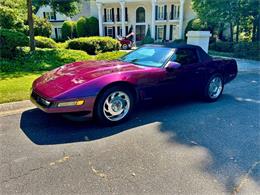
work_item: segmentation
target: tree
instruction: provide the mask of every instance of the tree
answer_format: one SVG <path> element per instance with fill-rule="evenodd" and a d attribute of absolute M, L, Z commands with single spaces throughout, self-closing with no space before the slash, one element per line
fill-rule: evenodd
<path fill-rule="evenodd" d="M 78 37 L 83 37 L 88 36 L 89 33 L 88 32 L 89 30 L 87 25 L 86 18 L 84 17 L 80 17 L 76 24 L 76 29 Z"/>
<path fill-rule="evenodd" d="M 154 43 L 154 40 L 151 36 L 150 26 L 148 26 L 148 29 L 145 37 L 142 41 L 142 44 L 150 44 Z"/>
<path fill-rule="evenodd" d="M 28 14 L 28 19 L 29 31 L 30 43 L 29 41 L 30 51 L 34 51 L 35 49 L 35 43 L 34 34 L 33 15 L 32 4 L 32 0 L 27 0 Z"/>
<path fill-rule="evenodd" d="M 228 24 L 230 29 L 230 40 L 232 43 L 235 33 L 236 35 L 235 39 L 238 43 L 239 39 L 239 34 L 244 30 L 248 31 L 252 36 L 252 40 L 257 39 L 259 32 L 260 19 L 259 14 L 260 9 L 259 8 L 259 0 L 220 0 L 216 1 L 210 0 L 192 0 L 192 4 L 193 8 L 197 13 L 199 18 L 204 22 L 214 24 L 214 25 L 223 29 L 224 24 Z M 252 32 L 249 31 L 252 25 Z M 236 29 L 236 31 L 233 30 Z"/>
<path fill-rule="evenodd" d="M 52 29 L 52 24 L 44 18 L 40 18 L 35 15 L 33 15 L 34 19 L 34 30 L 35 36 L 40 36 L 49 37 L 51 35 Z"/>

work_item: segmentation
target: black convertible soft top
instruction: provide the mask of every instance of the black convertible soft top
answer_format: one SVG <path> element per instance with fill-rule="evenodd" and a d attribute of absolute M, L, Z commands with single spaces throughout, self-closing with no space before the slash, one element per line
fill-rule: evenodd
<path fill-rule="evenodd" d="M 213 58 L 210 56 L 199 46 L 188 44 L 180 44 L 170 43 L 166 43 L 164 44 L 147 44 L 143 46 L 146 47 L 165 47 L 170 48 L 183 49 L 187 48 L 185 49 L 196 49 L 200 58 L 201 61 L 211 61 Z"/>

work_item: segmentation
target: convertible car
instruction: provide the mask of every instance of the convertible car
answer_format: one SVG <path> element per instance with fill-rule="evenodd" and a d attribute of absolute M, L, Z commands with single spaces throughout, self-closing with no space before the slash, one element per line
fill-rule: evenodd
<path fill-rule="evenodd" d="M 209 56 L 204 50 L 197 46 L 189 45 L 146 45 L 124 56 L 117 60 L 109 61 L 89 61 L 77 62 L 65 65 L 48 72 L 34 81 L 32 86 L 31 101 L 43 111 L 49 113 L 73 113 L 95 118 L 103 124 L 114 124 L 127 119 L 133 110 L 137 102 L 165 97 L 170 98 L 180 94 L 198 94 L 205 100 L 209 102 L 215 102 L 221 95 L 225 84 L 229 82 L 235 78 L 237 74 L 237 65 L 235 60 L 229 59 L 215 59 Z"/>

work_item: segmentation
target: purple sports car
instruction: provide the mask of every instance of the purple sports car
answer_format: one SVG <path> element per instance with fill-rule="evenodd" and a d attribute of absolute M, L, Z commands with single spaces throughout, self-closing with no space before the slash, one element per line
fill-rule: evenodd
<path fill-rule="evenodd" d="M 46 73 L 34 81 L 32 88 L 31 101 L 41 109 L 48 113 L 75 113 L 89 117 L 94 117 L 99 121 L 105 124 L 112 124 L 120 122 L 129 117 L 137 102 L 147 100 L 163 97 L 170 97 L 180 94 L 194 93 L 198 94 L 207 101 L 212 102 L 216 101 L 221 95 L 225 84 L 235 78 L 237 74 L 237 65 L 235 60 L 223 59 L 214 59 L 207 54 L 199 46 L 185 45 L 176 46 L 172 45 L 147 45 L 129 53 L 117 60 L 109 61 L 91 61 L 77 62 L 65 65 Z"/>

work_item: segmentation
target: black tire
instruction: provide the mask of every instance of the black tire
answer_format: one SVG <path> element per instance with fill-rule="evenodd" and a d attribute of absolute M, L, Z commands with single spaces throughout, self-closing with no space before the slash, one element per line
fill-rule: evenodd
<path fill-rule="evenodd" d="M 98 123 L 99 123 L 106 126 L 115 125 L 124 121 L 127 120 L 132 112 L 134 105 L 134 97 L 132 92 L 130 92 L 132 91 L 126 88 L 128 87 L 120 86 L 114 86 L 112 87 L 107 89 L 99 95 L 96 101 L 94 111 L 94 117 Z M 106 100 L 110 95 L 118 91 L 125 93 L 129 97 L 130 103 L 129 109 L 126 115 L 121 119 L 116 121 L 112 121 L 110 120 L 105 116 L 103 107 Z"/>
<path fill-rule="evenodd" d="M 123 51 L 124 50 L 130 49 L 129 48 L 127 44 L 123 44 L 122 47 Z"/>
<path fill-rule="evenodd" d="M 224 89 L 224 84 L 222 76 L 220 74 L 216 73 L 217 74 L 214 74 L 210 77 L 206 83 L 206 84 L 203 90 L 203 94 L 202 95 L 204 100 L 208 102 L 214 102 L 218 100 L 222 94 L 222 93 Z M 210 95 L 210 83 L 215 79 L 217 79 L 215 78 L 220 79 L 221 83 L 221 88 L 218 93 L 216 93 L 214 97 Z"/>

